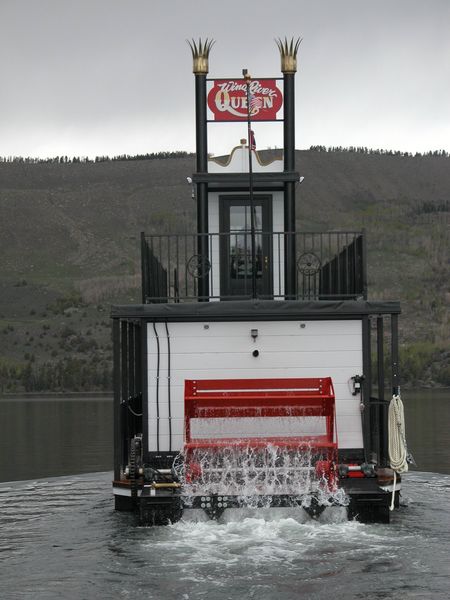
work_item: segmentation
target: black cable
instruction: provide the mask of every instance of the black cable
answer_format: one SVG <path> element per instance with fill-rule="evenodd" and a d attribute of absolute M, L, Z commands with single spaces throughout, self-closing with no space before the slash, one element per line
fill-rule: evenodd
<path fill-rule="evenodd" d="M 169 451 L 171 451 L 172 441 L 172 435 L 171 412 L 171 356 L 170 339 L 168 325 L 166 320 L 165 326 L 167 338 L 168 356 L 168 407 L 169 429 Z"/>
<path fill-rule="evenodd" d="M 133 414 L 136 417 L 142 417 L 143 415 L 142 411 L 141 413 L 139 413 L 135 412 L 128 404 L 128 409 L 132 415 Z"/>
<path fill-rule="evenodd" d="M 155 322 L 153 322 L 153 328 L 155 335 L 157 346 L 157 366 L 156 389 L 156 405 L 157 427 L 157 452 L 159 452 L 159 387 L 160 365 L 160 348 L 159 337 L 156 328 Z"/>
<path fill-rule="evenodd" d="M 139 393 L 137 395 L 128 397 L 127 401 L 126 402 L 127 407 L 131 414 L 138 418 L 143 416 L 143 412 L 137 412 L 131 408 L 131 402 L 134 400 L 141 400 L 141 407 L 142 405 L 142 395 L 143 394 Z"/>

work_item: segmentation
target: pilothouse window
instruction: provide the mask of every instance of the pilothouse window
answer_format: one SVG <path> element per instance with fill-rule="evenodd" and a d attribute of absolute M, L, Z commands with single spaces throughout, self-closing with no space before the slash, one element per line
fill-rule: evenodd
<path fill-rule="evenodd" d="M 230 206 L 230 278 L 235 279 L 244 279 L 252 276 L 251 253 L 251 241 L 250 237 L 251 229 L 251 211 L 250 206 Z M 262 238 L 261 234 L 262 230 L 262 206 L 254 206 L 255 240 L 255 244 L 256 278 L 262 278 Z"/>
<path fill-rule="evenodd" d="M 252 284 L 253 266 L 252 261 L 251 209 L 249 196 L 235 196 L 228 195 L 220 197 L 220 261 L 221 295 L 223 299 L 239 296 L 244 297 L 250 297 L 252 293 Z M 256 292 L 259 297 L 270 298 L 272 293 L 272 263 L 271 259 L 273 242 L 272 229 L 272 196 L 259 194 L 254 197 L 253 208 L 253 213 L 255 232 L 255 245 L 254 268 L 256 283 Z"/>

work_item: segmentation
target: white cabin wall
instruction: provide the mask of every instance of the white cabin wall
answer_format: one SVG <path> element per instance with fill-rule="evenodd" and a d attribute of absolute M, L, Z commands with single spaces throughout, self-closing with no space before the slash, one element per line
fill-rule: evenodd
<path fill-rule="evenodd" d="M 275 235 L 273 245 L 273 291 L 275 299 L 283 299 L 284 293 L 284 236 L 280 235 L 279 236 Z M 273 222 L 273 233 L 282 233 L 285 231 L 284 224 L 284 197 L 283 192 L 274 192 L 272 208 L 273 214 L 272 218 Z"/>
<path fill-rule="evenodd" d="M 212 322 L 168 323 L 171 351 L 170 355 L 171 371 L 170 385 L 172 414 L 172 450 L 180 450 L 183 445 L 184 415 L 184 382 L 188 379 L 277 378 L 302 377 L 331 377 L 335 388 L 338 448 L 363 448 L 359 395 L 352 396 L 349 384 L 350 377 L 362 373 L 362 325 L 360 320 L 316 321 Z M 160 349 L 159 402 L 160 451 L 169 450 L 168 388 L 168 347 L 165 324 L 156 323 Z M 156 451 L 157 416 L 156 412 L 157 342 L 151 322 L 148 326 L 148 346 L 149 450 Z M 250 334 L 250 329 L 258 329 L 258 336 L 255 343 Z M 258 349 L 260 353 L 257 358 L 252 356 L 253 349 Z"/>
<path fill-rule="evenodd" d="M 219 236 L 215 236 L 213 235 L 211 239 L 211 254 L 210 259 L 212 267 L 210 274 L 210 279 L 209 283 L 210 287 L 210 296 L 220 297 L 220 245 Z M 216 234 L 220 232 L 219 219 L 219 193 L 210 191 L 208 194 L 208 229 L 209 233 Z"/>

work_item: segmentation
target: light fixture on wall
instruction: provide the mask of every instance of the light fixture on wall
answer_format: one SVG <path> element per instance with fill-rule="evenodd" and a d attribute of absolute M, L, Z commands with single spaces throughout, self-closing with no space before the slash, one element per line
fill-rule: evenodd
<path fill-rule="evenodd" d="M 193 181 L 191 177 L 187 176 L 186 178 L 187 182 L 191 187 L 191 197 L 194 201 L 195 197 L 195 193 Z"/>

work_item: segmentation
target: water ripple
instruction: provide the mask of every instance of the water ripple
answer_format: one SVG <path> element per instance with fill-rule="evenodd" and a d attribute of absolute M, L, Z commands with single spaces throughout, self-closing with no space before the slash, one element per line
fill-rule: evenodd
<path fill-rule="evenodd" d="M 395 513 L 391 525 L 368 525 L 344 521 L 337 514 L 328 522 L 306 521 L 304 516 L 268 511 L 256 513 L 233 511 L 219 522 L 186 520 L 167 527 L 137 527 L 132 515 L 114 513 L 112 506 L 110 472 L 0 485 L 0 582 L 4 600 L 81 600 L 143 597 L 147 599 L 182 600 L 254 598 L 260 600 L 329 599 L 331 593 L 334 598 L 374 600 L 384 598 L 443 600 L 447 598 L 448 556 L 450 552 L 448 492 L 450 477 L 427 473 L 413 473 L 405 477 L 405 494 L 410 504 Z"/>

